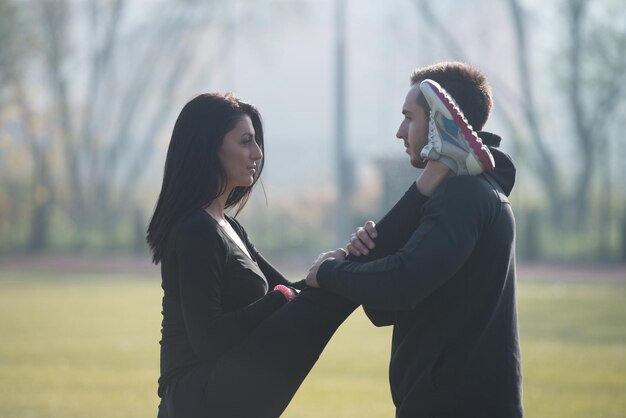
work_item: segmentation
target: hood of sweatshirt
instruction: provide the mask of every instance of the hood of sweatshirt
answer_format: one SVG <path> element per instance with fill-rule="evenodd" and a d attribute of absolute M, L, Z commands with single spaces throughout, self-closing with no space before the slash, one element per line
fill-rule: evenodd
<path fill-rule="evenodd" d="M 488 146 L 494 158 L 495 164 L 495 168 L 492 172 L 488 173 L 500 186 L 505 194 L 509 196 L 515 183 L 516 175 L 516 168 L 510 156 L 496 147 L 500 146 L 501 137 L 492 133 L 481 131 L 478 134 L 484 144 Z"/>

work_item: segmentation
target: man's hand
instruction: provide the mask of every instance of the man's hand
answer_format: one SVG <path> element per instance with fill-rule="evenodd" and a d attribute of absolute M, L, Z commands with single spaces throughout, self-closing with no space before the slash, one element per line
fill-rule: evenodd
<path fill-rule="evenodd" d="M 332 259 L 344 260 L 347 254 L 347 252 L 342 248 L 337 249 L 337 250 L 320 254 L 313 264 L 309 269 L 308 274 L 305 280 L 307 285 L 310 287 L 320 288 L 316 277 L 320 266 L 325 260 Z"/>
<path fill-rule="evenodd" d="M 375 246 L 374 240 L 377 236 L 377 232 L 375 228 L 375 223 L 372 221 L 367 221 L 363 227 L 357 228 L 356 232 L 352 234 L 346 248 L 349 253 L 355 256 L 367 255 Z"/>

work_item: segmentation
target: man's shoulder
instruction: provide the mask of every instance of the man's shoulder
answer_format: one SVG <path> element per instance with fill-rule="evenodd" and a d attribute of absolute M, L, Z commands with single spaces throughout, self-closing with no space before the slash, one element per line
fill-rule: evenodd
<path fill-rule="evenodd" d="M 446 211 L 453 210 L 458 210 L 464 213 L 468 213 L 472 212 L 472 208 L 479 211 L 501 204 L 506 197 L 504 194 L 499 193 L 494 185 L 483 175 L 477 176 L 454 176 L 447 179 L 438 187 L 429 200 L 425 208 L 433 209 L 437 207 L 445 208 Z"/>
<path fill-rule="evenodd" d="M 435 194 L 440 193 L 443 195 L 450 195 L 463 198 L 472 199 L 486 197 L 491 194 L 493 194 L 493 186 L 484 175 L 475 176 L 463 175 L 461 176 L 452 176 L 445 180 L 440 187 L 436 190 Z"/>

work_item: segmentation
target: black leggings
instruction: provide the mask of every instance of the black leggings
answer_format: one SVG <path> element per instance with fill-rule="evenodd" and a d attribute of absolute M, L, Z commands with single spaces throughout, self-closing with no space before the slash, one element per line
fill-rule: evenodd
<path fill-rule="evenodd" d="M 223 355 L 215 365 L 203 365 L 172 381 L 168 386 L 159 407 L 158 418 L 275 418 L 280 416 L 315 363 L 335 331 L 357 306 L 346 299 L 320 289 L 306 288 L 294 299 L 282 307 L 266 320 L 235 348 Z"/>

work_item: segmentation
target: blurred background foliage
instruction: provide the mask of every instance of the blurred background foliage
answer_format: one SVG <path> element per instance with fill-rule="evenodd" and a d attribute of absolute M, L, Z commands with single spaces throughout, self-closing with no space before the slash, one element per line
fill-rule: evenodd
<path fill-rule="evenodd" d="M 187 100 L 203 91 L 232 91 L 259 106 L 267 124 L 267 168 L 263 184 L 240 216 L 260 250 L 280 260 L 308 259 L 320 251 L 346 242 L 342 232 L 383 215 L 416 176 L 394 136 L 411 69 L 443 60 L 464 60 L 484 70 L 493 85 L 496 108 L 486 129 L 503 135 L 503 149 L 512 155 L 518 166 L 518 182 L 512 197 L 518 224 L 517 255 L 524 260 L 616 263 L 626 261 L 626 186 L 622 179 L 626 140 L 622 133 L 626 118 L 626 3 L 620 0 L 475 0 L 468 2 L 415 0 L 342 2 L 346 14 L 337 21 L 337 0 L 211 0 L 0 0 L 0 255 L 31 254 L 134 254 L 146 257 L 145 231 L 160 185 L 167 144 L 177 114 Z M 346 124 L 342 135 L 348 150 L 344 164 L 335 165 L 336 124 Z M 337 103 L 337 90 L 345 91 L 345 107 Z M 337 206 L 337 194 L 345 195 L 344 210 Z M 342 38 L 345 49 L 336 48 Z"/>

